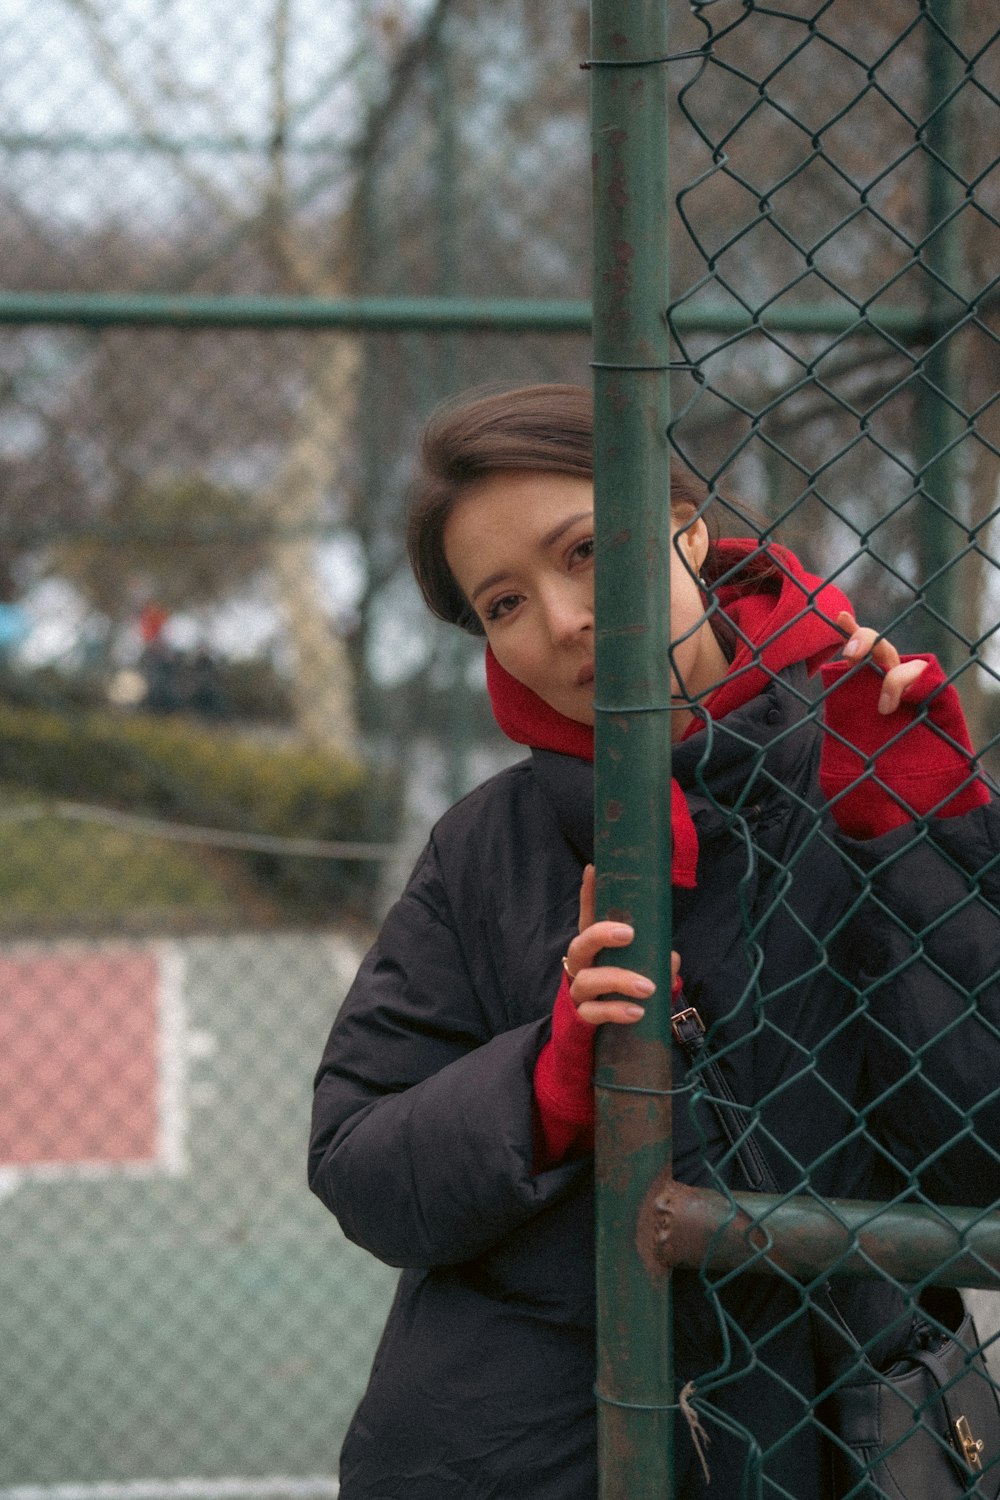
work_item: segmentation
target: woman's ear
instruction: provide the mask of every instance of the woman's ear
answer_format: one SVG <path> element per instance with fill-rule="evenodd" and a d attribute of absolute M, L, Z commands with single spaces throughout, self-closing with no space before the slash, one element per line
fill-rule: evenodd
<path fill-rule="evenodd" d="M 707 526 L 703 518 L 692 514 L 675 517 L 676 530 L 674 544 L 679 550 L 682 559 L 695 577 L 699 576 L 709 549 L 709 535 Z"/>

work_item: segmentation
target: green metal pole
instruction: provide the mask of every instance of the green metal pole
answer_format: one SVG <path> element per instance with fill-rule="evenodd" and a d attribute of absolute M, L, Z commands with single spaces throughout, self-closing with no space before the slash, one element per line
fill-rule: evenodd
<path fill-rule="evenodd" d="M 599 1492 L 602 1500 L 663 1500 L 671 1494 L 673 1389 L 669 1271 L 643 1261 L 637 1242 L 638 1209 L 654 1176 L 670 1159 L 670 913 L 668 788 L 670 784 L 668 367 L 669 343 L 665 315 L 668 297 L 667 71 L 661 60 L 668 40 L 664 0 L 592 0 L 592 139 L 594 178 L 593 332 L 595 409 L 596 611 L 595 841 L 599 916 L 627 919 L 637 930 L 632 947 L 613 956 L 655 979 L 659 992 L 636 1027 L 604 1027 L 599 1037 L 596 1076 L 596 1136 Z"/>
<path fill-rule="evenodd" d="M 795 1278 L 806 1285 L 830 1274 L 872 1279 L 887 1278 L 905 1285 L 915 1283 L 1000 1289 L 1000 1214 L 970 1208 L 844 1200 L 822 1201 L 812 1197 L 784 1197 L 738 1193 L 730 1197 L 711 1189 L 692 1188 L 663 1176 L 650 1191 L 640 1219 L 640 1241 L 645 1257 L 666 1266 L 702 1267 L 713 1272 L 741 1270 Z"/>
<path fill-rule="evenodd" d="M 452 82 L 448 16 L 443 16 L 432 38 L 431 55 L 436 145 L 434 162 L 436 211 L 435 282 L 438 295 L 461 294 L 460 225 L 457 196 L 459 172 L 459 156 Z M 444 644 L 450 687 L 447 697 L 447 724 L 446 745 L 448 797 L 451 802 L 457 801 L 469 790 L 472 729 L 472 697 L 467 677 L 472 645 L 465 635 L 445 626 Z M 434 385 L 442 398 L 459 388 L 460 349 L 458 331 L 449 328 L 440 335 L 435 353 Z"/>
<path fill-rule="evenodd" d="M 591 305 L 583 299 L 432 297 L 373 295 L 340 298 L 251 295 L 200 296 L 178 293 L 0 292 L 0 325 L 44 324 L 92 327 L 261 328 L 337 329 L 372 332 L 437 332 L 450 330 L 479 333 L 545 332 L 555 334 L 587 333 L 591 328 Z M 678 306 L 672 317 L 679 330 L 742 335 L 759 328 L 762 334 L 788 332 L 881 335 L 891 340 L 921 342 L 933 333 L 926 308 L 915 306 L 879 309 L 871 313 L 820 303 L 775 306 L 755 317 L 740 307 L 694 302 Z M 980 303 L 981 314 L 991 309 L 996 299 Z"/>
<path fill-rule="evenodd" d="M 444 16 L 434 35 L 432 53 L 434 103 L 436 203 L 436 290 L 439 296 L 461 295 L 462 261 L 460 237 L 461 229 L 458 209 L 459 155 L 450 49 L 450 25 Z M 438 384 L 444 394 L 458 389 L 459 349 L 456 330 L 446 330 L 441 340 Z"/>
<path fill-rule="evenodd" d="M 957 104 L 951 97 L 961 78 L 960 58 L 948 41 L 954 21 L 952 0 L 925 0 L 928 23 L 926 27 L 926 200 L 923 260 L 929 274 L 928 309 L 932 341 L 922 364 L 917 390 L 916 439 L 920 493 L 918 548 L 925 609 L 921 625 L 921 645 L 936 652 L 947 669 L 959 664 L 958 642 L 948 623 L 953 619 L 959 569 L 950 562 L 965 541 L 954 516 L 958 474 L 957 455 L 953 445 L 960 428 L 954 408 L 961 389 L 956 335 L 948 328 L 964 311 L 959 302 L 962 273 L 962 226 L 956 211 L 963 195 L 955 174 L 958 158 Z"/>

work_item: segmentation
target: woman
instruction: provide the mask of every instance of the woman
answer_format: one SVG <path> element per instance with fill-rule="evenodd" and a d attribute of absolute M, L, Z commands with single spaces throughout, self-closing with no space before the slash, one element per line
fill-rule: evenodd
<path fill-rule="evenodd" d="M 628 966 L 595 967 L 600 950 L 628 946 L 630 927 L 594 920 L 592 870 L 593 579 L 592 408 L 587 391 L 549 385 L 476 397 L 446 409 L 429 425 L 410 525 L 410 560 L 432 611 L 487 639 L 488 686 L 498 723 L 531 757 L 482 785 L 441 819 L 335 1022 L 317 1078 L 309 1181 L 351 1238 L 403 1272 L 369 1384 L 341 1455 L 342 1500 L 590 1500 L 596 1494 L 591 1064 L 596 1026 L 632 1023 L 646 1005 L 670 1003 Z M 996 1175 L 994 1154 L 974 1137 L 948 1150 L 966 1111 L 977 1109 L 978 1137 L 995 1140 L 1000 1110 L 977 1080 L 1000 1073 L 998 986 L 982 988 L 1000 953 L 1000 827 L 972 763 L 958 704 L 933 660 L 901 661 L 891 646 L 855 623 L 848 601 L 782 549 L 711 537 L 705 489 L 678 467 L 671 474 L 671 618 L 673 691 L 674 963 L 733 1093 L 759 1112 L 756 1134 L 783 1189 L 887 1200 L 911 1183 L 942 1201 L 976 1201 Z M 675 1276 L 676 1376 L 695 1385 L 710 1445 L 711 1494 L 773 1493 L 813 1500 L 826 1494 L 825 1459 L 810 1403 L 838 1352 L 815 1347 L 815 1323 L 796 1287 L 747 1274 L 720 1288 L 693 1272 Z M 685 1183 L 742 1187 L 737 1161 L 702 1094 L 679 1092 L 674 1109 L 674 1174 Z M 839 1309 L 877 1362 L 903 1345 L 912 1309 L 884 1283 L 845 1284 Z M 676 1495 L 705 1494 L 705 1476 L 686 1427 L 678 1422 Z M 826 731 L 809 711 L 808 676 L 825 665 Z M 909 1065 L 913 1049 L 926 1045 L 919 1074 Z"/>

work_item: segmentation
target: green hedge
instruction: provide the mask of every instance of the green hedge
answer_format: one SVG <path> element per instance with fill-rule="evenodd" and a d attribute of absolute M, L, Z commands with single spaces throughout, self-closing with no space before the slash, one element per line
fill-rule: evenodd
<path fill-rule="evenodd" d="M 0 703 L 0 791 L 8 802 L 31 797 L 79 802 L 169 821 L 238 832 L 339 841 L 379 842 L 391 837 L 398 795 L 394 781 L 359 762 L 282 741 L 172 717 L 165 719 L 100 711 L 60 711 Z M 328 920 L 344 914 L 366 914 L 380 870 L 376 862 L 211 849 L 188 844 L 186 854 L 217 870 L 231 866 L 235 886 L 251 886 L 258 900 L 250 902 L 259 917 L 270 906 L 276 919 Z M 165 851 L 168 841 L 150 834 L 143 837 Z"/>

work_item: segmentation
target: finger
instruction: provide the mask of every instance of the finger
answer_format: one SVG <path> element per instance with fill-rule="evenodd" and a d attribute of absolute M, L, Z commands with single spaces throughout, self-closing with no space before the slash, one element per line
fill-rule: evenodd
<path fill-rule="evenodd" d="M 611 966 L 602 966 L 585 968 L 577 974 L 571 984 L 571 994 L 578 1009 L 583 1004 L 626 998 L 644 1003 L 655 993 L 656 986 L 649 978 L 633 970 Z"/>
<path fill-rule="evenodd" d="M 892 671 L 900 665 L 899 653 L 891 642 L 884 637 L 880 637 L 873 644 L 871 651 L 871 660 L 886 673 Z"/>
<path fill-rule="evenodd" d="M 593 864 L 586 864 L 584 871 L 580 890 L 578 931 L 582 933 L 585 929 L 594 923 L 596 914 L 595 903 L 595 868 Z"/>
<path fill-rule="evenodd" d="M 842 650 L 842 656 L 850 661 L 860 661 L 867 658 L 884 672 L 890 671 L 899 665 L 900 659 L 897 650 L 889 640 L 870 627 L 862 627 L 855 624 Z M 845 629 L 853 618 L 845 613 L 838 617 L 838 625 Z"/>
<path fill-rule="evenodd" d="M 928 665 L 926 661 L 917 660 L 897 665 L 887 673 L 882 685 L 878 705 L 878 713 L 885 715 L 891 714 L 899 708 L 904 693 L 920 676 Z"/>
<path fill-rule="evenodd" d="M 580 1018 L 588 1024 L 595 1026 L 606 1024 L 633 1024 L 644 1016 L 644 1004 L 655 992 L 656 986 L 650 979 L 632 970 L 604 965 L 581 970 L 570 985 L 570 993 Z"/>
<path fill-rule="evenodd" d="M 584 1002 L 578 1009 L 578 1014 L 583 1021 L 592 1026 L 611 1024 L 623 1025 L 633 1024 L 642 1019 L 645 1013 L 644 1006 L 622 1000 Z"/>
<path fill-rule="evenodd" d="M 860 661 L 869 654 L 874 663 L 886 669 L 893 666 L 900 660 L 894 645 L 870 625 L 855 625 L 849 640 L 845 643 L 840 655 L 846 655 L 848 661 Z"/>
<path fill-rule="evenodd" d="M 634 939 L 634 929 L 628 924 L 606 920 L 591 923 L 570 943 L 567 953 L 570 974 L 573 978 L 582 970 L 591 967 L 599 953 L 606 948 L 626 948 Z"/>
<path fill-rule="evenodd" d="M 877 632 L 870 628 L 859 626 L 851 611 L 843 611 L 838 614 L 836 624 L 844 633 L 847 638 L 842 649 L 842 655 L 846 658 L 860 658 L 868 654 L 877 640 Z"/>

